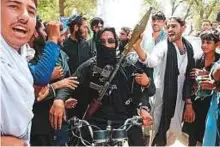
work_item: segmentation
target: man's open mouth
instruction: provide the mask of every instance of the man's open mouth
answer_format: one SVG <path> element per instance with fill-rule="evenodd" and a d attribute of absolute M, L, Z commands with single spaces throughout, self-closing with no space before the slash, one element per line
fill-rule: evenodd
<path fill-rule="evenodd" d="M 170 37 L 174 37 L 176 35 L 173 33 L 169 33 L 168 36 Z"/>
<path fill-rule="evenodd" d="M 15 26 L 17 27 L 13 27 L 13 30 L 16 32 L 26 34 L 27 33 L 27 29 L 21 26 Z"/>

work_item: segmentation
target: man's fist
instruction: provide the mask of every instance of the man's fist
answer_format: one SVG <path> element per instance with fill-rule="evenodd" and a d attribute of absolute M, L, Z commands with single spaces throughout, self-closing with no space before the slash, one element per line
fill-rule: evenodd
<path fill-rule="evenodd" d="M 148 112 L 144 109 L 140 109 L 140 116 L 142 117 L 143 121 L 143 126 L 146 127 L 150 127 L 148 126 L 152 125 L 152 118 Z"/>
<path fill-rule="evenodd" d="M 60 36 L 60 28 L 62 28 L 62 24 L 60 22 L 56 21 L 52 21 L 48 23 L 47 26 L 48 41 L 52 41 L 56 43 L 57 43 Z"/>
<path fill-rule="evenodd" d="M 150 85 L 150 81 L 148 77 L 145 73 L 141 73 L 143 74 L 136 74 L 135 79 L 136 81 L 140 86 L 147 87 Z"/>

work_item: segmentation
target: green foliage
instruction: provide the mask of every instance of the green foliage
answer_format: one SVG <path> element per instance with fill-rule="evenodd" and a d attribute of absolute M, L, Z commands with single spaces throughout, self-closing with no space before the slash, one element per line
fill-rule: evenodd
<path fill-rule="evenodd" d="M 220 1 L 218 0 L 194 0 L 193 3 L 193 9 L 191 11 L 193 17 L 192 18 L 193 22 L 195 22 L 195 30 L 199 30 L 201 27 L 201 23 L 203 19 L 215 20 L 217 12 L 220 10 Z M 186 0 L 184 1 L 188 2 L 191 0 Z"/>
<path fill-rule="evenodd" d="M 172 14 L 173 14 L 178 11 L 180 11 L 182 16 L 180 16 L 186 19 L 186 21 L 191 21 L 194 25 L 194 30 L 199 30 L 201 27 L 201 21 L 204 19 L 215 20 L 217 12 L 219 12 L 220 8 L 220 0 L 170 0 Z M 157 9 L 161 9 L 165 8 L 159 3 L 158 4 L 158 0 L 144 0 L 145 7 L 146 6 L 152 5 Z"/>
<path fill-rule="evenodd" d="M 96 1 L 98 0 L 63 0 L 64 4 L 64 15 L 66 16 L 70 16 L 75 11 L 79 13 L 82 13 L 88 16 L 94 16 L 96 11 Z M 59 0 L 40 0 L 38 4 L 38 13 L 41 17 L 42 19 L 47 21 L 50 20 L 58 20 L 60 16 L 59 4 Z"/>
<path fill-rule="evenodd" d="M 154 11 L 159 10 L 161 7 L 158 1 L 156 0 L 144 0 L 144 4 L 147 8 L 148 7 L 150 6 L 154 8 Z"/>
<path fill-rule="evenodd" d="M 38 8 L 37 9 L 38 13 L 42 19 L 47 21 L 50 20 L 58 20 L 59 16 L 59 7 L 58 0 L 40 0 L 38 4 Z"/>
<path fill-rule="evenodd" d="M 96 4 L 97 0 L 66 0 L 65 4 L 66 6 L 65 10 L 65 14 L 68 16 L 72 14 L 70 13 L 72 13 L 74 9 L 79 13 L 83 13 L 85 15 L 94 16 L 96 12 Z"/>

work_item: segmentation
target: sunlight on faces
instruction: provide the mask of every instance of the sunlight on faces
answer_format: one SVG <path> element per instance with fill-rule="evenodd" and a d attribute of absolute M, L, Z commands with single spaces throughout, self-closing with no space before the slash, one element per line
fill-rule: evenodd
<path fill-rule="evenodd" d="M 212 52 L 214 52 L 217 46 L 217 45 L 214 41 L 208 40 L 202 40 L 202 46 L 201 47 L 204 53 L 206 54 Z"/>
<path fill-rule="evenodd" d="M 165 25 L 165 21 L 163 20 L 152 20 L 152 24 L 151 22 L 152 26 L 152 28 L 154 32 L 160 32 L 164 26 Z"/>
<path fill-rule="evenodd" d="M 1 29 L 1 33 L 3 37 L 9 45 L 17 50 L 22 46 L 28 42 L 31 36 L 32 36 L 35 29 L 36 21 L 36 6 L 34 2 L 34 0 L 1 0 L 1 27 L 4 29 Z"/>
<path fill-rule="evenodd" d="M 218 27 L 218 22 L 213 22 L 212 24 L 212 28 L 215 29 L 219 28 Z"/>
<path fill-rule="evenodd" d="M 210 22 L 203 22 L 202 25 L 202 30 L 207 30 L 211 29 L 211 25 Z"/>
<path fill-rule="evenodd" d="M 182 34 L 185 30 L 186 26 L 185 28 L 185 24 L 184 26 L 181 26 L 179 22 L 178 22 L 174 19 L 173 18 L 168 20 L 167 19 L 166 26 L 166 30 L 168 38 L 170 42 L 175 42 L 181 39 Z"/>
<path fill-rule="evenodd" d="M 201 47 L 203 51 L 205 54 L 208 53 L 212 53 L 210 52 L 214 53 L 216 48 L 218 47 L 219 39 L 219 32 L 216 30 L 212 30 L 208 31 L 204 31 L 200 36 L 200 40 L 201 38 L 202 43 Z"/>

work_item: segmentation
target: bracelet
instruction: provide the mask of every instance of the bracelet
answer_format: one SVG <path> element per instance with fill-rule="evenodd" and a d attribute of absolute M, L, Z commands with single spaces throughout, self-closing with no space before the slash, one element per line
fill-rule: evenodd
<path fill-rule="evenodd" d="M 49 84 L 49 88 L 51 88 L 53 93 L 54 97 L 56 97 L 56 93 L 54 88 L 52 84 Z"/>

